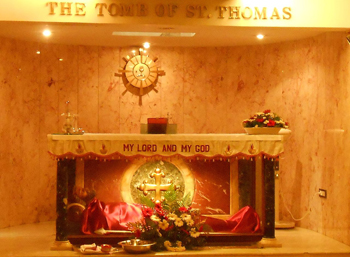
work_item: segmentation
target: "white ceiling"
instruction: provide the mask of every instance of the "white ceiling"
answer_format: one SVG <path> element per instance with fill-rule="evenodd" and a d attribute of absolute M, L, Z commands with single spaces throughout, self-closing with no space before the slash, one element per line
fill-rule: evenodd
<path fill-rule="evenodd" d="M 210 27 L 196 26 L 179 26 L 165 27 L 161 25 L 144 25 L 94 24 L 51 23 L 51 24 L 24 22 L 0 22 L 0 36 L 2 37 L 19 39 L 29 41 L 71 45 L 89 45 L 127 47 L 130 46 L 141 46 L 143 42 L 150 42 L 152 46 L 161 46 L 170 47 L 174 46 L 185 47 L 204 47 L 245 45 L 266 44 L 300 39 L 315 36 L 324 32 L 338 30 L 333 28 L 280 28 L 246 27 L 232 27 L 214 26 Z M 196 32 L 195 36 L 191 38 L 165 37 L 124 37 L 111 35 L 115 31 L 123 31 L 172 32 Z M 43 37 L 42 32 L 45 28 L 49 28 L 52 32 L 51 37 L 47 38 Z M 256 35 L 260 33 L 265 34 L 264 40 L 257 40 Z"/>

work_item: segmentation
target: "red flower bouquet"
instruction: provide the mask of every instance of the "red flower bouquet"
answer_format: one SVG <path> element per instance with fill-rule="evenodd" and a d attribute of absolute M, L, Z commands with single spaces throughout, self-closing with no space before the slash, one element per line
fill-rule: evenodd
<path fill-rule="evenodd" d="M 283 120 L 283 119 L 275 113 L 273 113 L 269 110 L 265 110 L 264 112 L 259 112 L 254 115 L 250 118 L 243 121 L 242 123 L 244 128 L 263 127 L 273 127 L 288 128 L 288 123 L 284 121 Z"/>
<path fill-rule="evenodd" d="M 190 199 L 189 195 L 185 196 L 184 199 L 178 200 L 176 193 L 173 187 L 172 187 L 165 192 L 164 199 L 161 203 L 155 203 L 146 197 L 142 199 L 143 205 L 143 211 L 144 219 L 138 222 L 129 224 L 129 229 L 135 233 L 135 236 L 143 240 L 150 240 L 157 243 L 152 248 L 157 251 L 165 250 L 174 251 L 183 251 L 194 247 L 203 246 L 205 243 L 205 238 L 200 236 L 201 233 L 205 224 L 201 221 L 199 211 L 193 210 L 189 207 Z"/>

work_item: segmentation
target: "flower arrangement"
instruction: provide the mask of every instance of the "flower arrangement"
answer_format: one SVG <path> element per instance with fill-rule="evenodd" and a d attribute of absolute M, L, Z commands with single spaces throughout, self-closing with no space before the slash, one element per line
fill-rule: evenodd
<path fill-rule="evenodd" d="M 193 247 L 203 246 L 205 243 L 205 238 L 199 237 L 205 225 L 200 219 L 199 210 L 192 210 L 190 206 L 190 196 L 186 195 L 183 199 L 179 200 L 177 198 L 177 193 L 172 185 L 164 194 L 164 200 L 161 202 L 154 202 L 147 197 L 143 197 L 142 200 L 143 207 L 142 208 L 144 219 L 138 222 L 129 224 L 129 229 L 135 233 L 135 237 L 144 240 L 150 240 L 157 243 L 151 248 L 156 251 L 166 250 L 171 251 L 183 251 L 187 249 L 193 249 Z"/>
<path fill-rule="evenodd" d="M 243 121 L 243 127 L 247 128 L 258 127 L 273 127 L 288 128 L 288 123 L 284 121 L 283 120 L 282 118 L 275 113 L 272 113 L 271 110 L 266 110 L 263 112 L 259 112 L 250 118 Z"/>

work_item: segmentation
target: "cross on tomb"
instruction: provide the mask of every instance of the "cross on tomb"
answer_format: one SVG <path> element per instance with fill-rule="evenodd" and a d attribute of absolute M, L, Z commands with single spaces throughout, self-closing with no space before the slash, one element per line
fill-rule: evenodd
<path fill-rule="evenodd" d="M 149 190 L 150 191 L 155 191 L 155 196 L 153 200 L 158 204 L 161 200 L 161 191 L 165 191 L 168 190 L 171 185 L 171 180 L 168 180 L 166 184 L 161 184 L 161 180 L 162 176 L 164 179 L 165 175 L 159 168 L 156 168 L 156 170 L 150 173 L 150 177 L 155 179 L 155 184 L 151 184 L 147 183 L 147 180 L 143 180 L 145 181 L 139 186 L 137 188 L 143 192 L 145 196 L 148 195 Z M 180 187 L 174 185 L 174 189 L 176 190 Z"/>

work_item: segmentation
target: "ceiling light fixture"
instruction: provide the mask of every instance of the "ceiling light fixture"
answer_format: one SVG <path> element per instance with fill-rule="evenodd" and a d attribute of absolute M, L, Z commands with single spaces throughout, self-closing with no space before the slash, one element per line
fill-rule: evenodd
<path fill-rule="evenodd" d="M 111 33 L 113 34 L 111 35 L 118 36 L 141 36 L 158 37 L 192 37 L 196 34 L 194 33 L 171 33 L 153 32 L 120 32 L 116 31 Z"/>
<path fill-rule="evenodd" d="M 162 33 L 161 36 L 164 37 L 191 37 L 195 36 L 196 33 Z"/>
<path fill-rule="evenodd" d="M 145 42 L 143 45 L 144 48 L 147 49 L 150 47 L 150 43 L 149 42 Z"/>
<path fill-rule="evenodd" d="M 258 34 L 257 37 L 259 39 L 263 39 L 264 37 L 264 35 L 260 34 Z"/>
<path fill-rule="evenodd" d="M 43 31 L 43 35 L 46 37 L 49 37 L 51 35 L 51 31 L 47 29 Z"/>
<path fill-rule="evenodd" d="M 159 36 L 163 33 L 157 32 L 113 32 L 112 35 L 119 36 Z"/>

